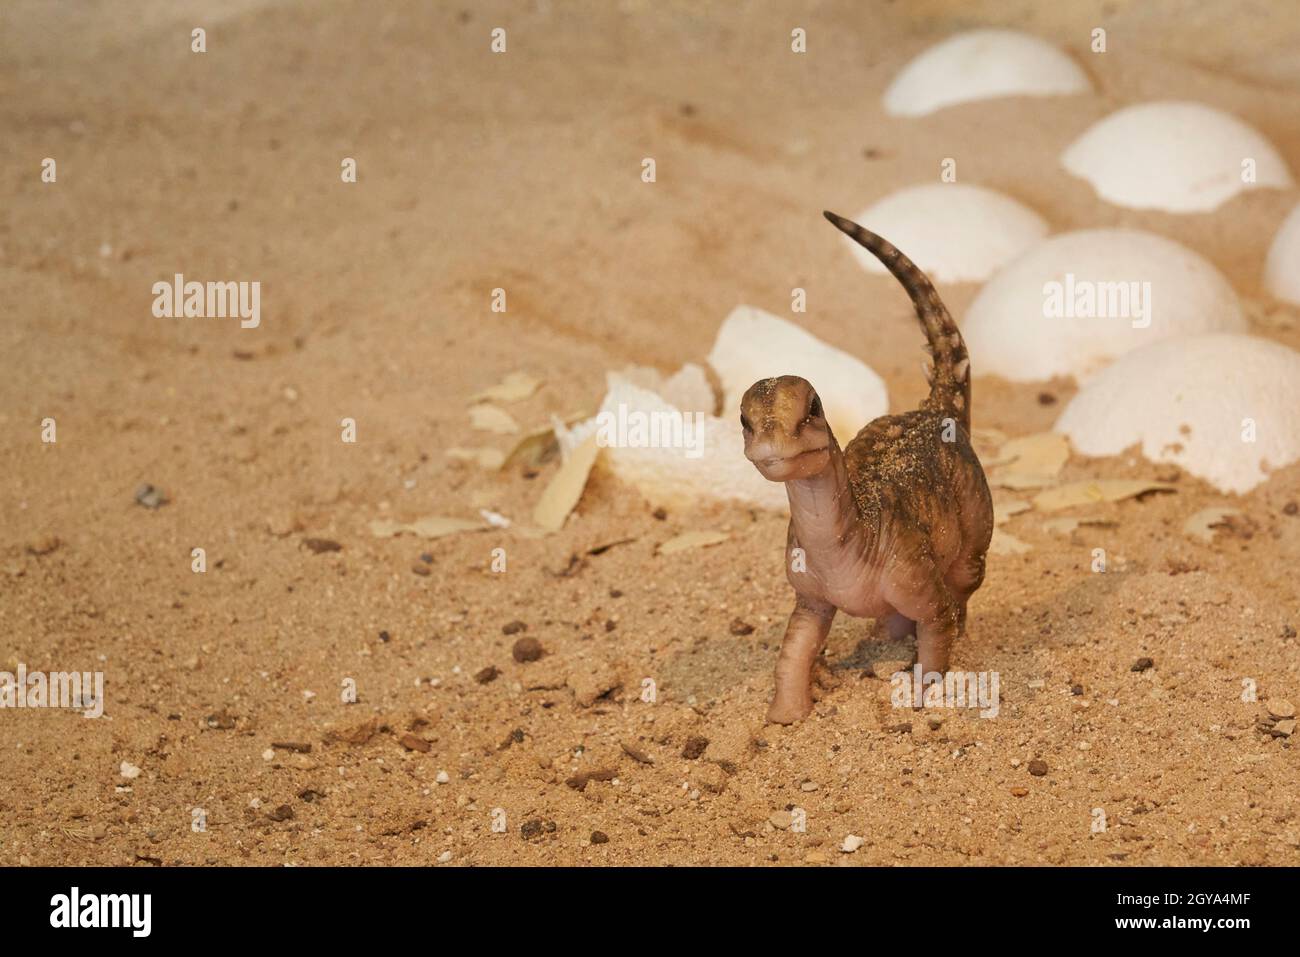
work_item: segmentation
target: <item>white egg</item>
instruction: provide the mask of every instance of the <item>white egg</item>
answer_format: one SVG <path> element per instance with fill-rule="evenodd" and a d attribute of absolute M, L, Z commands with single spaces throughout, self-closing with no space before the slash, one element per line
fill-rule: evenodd
<path fill-rule="evenodd" d="M 1069 56 L 1051 44 L 1035 36 L 1017 31 L 1000 29 L 978 29 L 957 34 L 931 47 L 908 63 L 897 75 L 884 94 L 884 107 L 890 115 L 919 116 L 959 103 L 1009 96 L 1046 96 L 1084 93 L 1092 89 L 1085 73 Z"/>
<path fill-rule="evenodd" d="M 1247 329 L 1236 294 L 1214 265 L 1172 240 L 1138 230 L 1078 230 L 1047 238 L 993 276 L 974 299 L 961 324 L 976 375 L 994 374 L 1013 381 L 1033 381 L 1065 376 L 1083 379 L 1096 373 L 1120 355 L 1165 337 Z"/>
<path fill-rule="evenodd" d="M 1274 147 L 1257 131 L 1231 114 L 1194 102 L 1164 101 L 1128 106 L 1098 121 L 1065 150 L 1060 160 L 1067 171 L 1088 181 L 1102 199 L 1122 207 L 1184 213 L 1212 211 L 1242 190 L 1259 187 L 1289 188 L 1293 182 L 1289 169 Z"/>
<path fill-rule="evenodd" d="M 1077 451 L 1090 456 L 1114 456 L 1137 444 L 1147 460 L 1176 464 L 1225 492 L 1245 493 L 1266 479 L 1269 471 L 1300 460 L 1300 353 L 1269 340 L 1238 334 L 1215 334 L 1159 341 L 1122 357 L 1081 389 L 1061 415 L 1054 429 L 1068 436 Z"/>
<path fill-rule="evenodd" d="M 1300 205 L 1297 205 L 1282 223 L 1275 237 L 1268 254 L 1265 270 L 1265 285 L 1269 292 L 1279 299 L 1295 304 L 1300 304 Z"/>
<path fill-rule="evenodd" d="M 884 237 L 916 263 L 933 280 L 941 282 L 982 281 L 1048 234 L 1048 223 L 1034 211 L 1006 195 L 977 186 L 954 183 L 934 183 L 904 188 L 889 194 L 855 218 L 863 226 Z M 873 254 L 845 237 L 856 258 L 868 272 L 883 275 L 888 271 Z"/>

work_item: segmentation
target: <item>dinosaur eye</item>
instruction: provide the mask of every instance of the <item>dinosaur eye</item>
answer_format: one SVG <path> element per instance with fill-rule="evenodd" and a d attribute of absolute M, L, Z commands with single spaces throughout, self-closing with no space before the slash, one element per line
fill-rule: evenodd
<path fill-rule="evenodd" d="M 819 396 L 815 395 L 809 408 L 809 416 L 820 417 L 823 415 L 822 403 Z"/>
<path fill-rule="evenodd" d="M 742 427 L 745 431 L 752 431 L 752 426 L 750 422 L 747 418 L 744 413 L 741 413 L 740 420 Z"/>

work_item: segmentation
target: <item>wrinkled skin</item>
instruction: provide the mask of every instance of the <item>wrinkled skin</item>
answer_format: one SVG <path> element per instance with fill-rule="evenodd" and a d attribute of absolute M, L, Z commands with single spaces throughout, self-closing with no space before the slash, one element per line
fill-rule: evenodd
<path fill-rule="evenodd" d="M 834 223 L 876 253 L 904 283 L 916 303 L 934 358 L 933 391 L 921 410 L 876 418 L 841 450 L 823 414 L 820 400 L 811 384 L 798 376 L 783 376 L 755 382 L 742 399 L 741 416 L 746 456 L 766 479 L 785 483 L 791 512 L 786 555 L 787 576 L 797 597 L 777 660 L 774 698 L 767 716 L 770 722 L 789 724 L 808 716 L 814 704 L 814 670 L 837 609 L 852 616 L 884 619 L 891 637 L 917 636 L 918 659 L 924 673 L 947 671 L 951 646 L 965 628 L 967 601 L 984 579 L 986 553 L 993 531 L 992 501 L 984 475 L 969 438 L 969 365 L 959 333 L 921 272 L 880 238 L 828 214 Z"/>

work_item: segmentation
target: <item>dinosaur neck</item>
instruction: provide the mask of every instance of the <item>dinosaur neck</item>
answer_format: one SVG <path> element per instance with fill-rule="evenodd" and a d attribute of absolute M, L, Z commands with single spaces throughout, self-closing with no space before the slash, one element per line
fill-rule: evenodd
<path fill-rule="evenodd" d="M 826 468 L 816 476 L 804 479 L 792 480 L 785 483 L 790 509 L 792 530 L 798 545 L 806 550 L 825 551 L 843 544 L 853 532 L 857 524 L 856 508 L 848 485 L 848 475 L 843 453 L 836 441 L 832 437 L 830 461 Z"/>

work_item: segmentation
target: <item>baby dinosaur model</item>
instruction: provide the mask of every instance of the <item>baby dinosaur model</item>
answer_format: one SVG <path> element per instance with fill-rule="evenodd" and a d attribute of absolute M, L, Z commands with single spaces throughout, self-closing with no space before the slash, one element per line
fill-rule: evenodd
<path fill-rule="evenodd" d="M 993 525 L 991 496 L 980 464 L 970 442 L 970 363 L 962 336 L 926 275 L 885 239 L 828 211 L 825 218 L 876 256 L 899 281 L 912 299 L 933 359 L 930 394 L 918 410 L 875 418 L 842 451 L 823 414 L 822 403 L 810 382 L 793 375 L 757 381 L 742 397 L 741 416 L 746 456 L 766 479 L 785 483 L 791 512 L 787 546 L 787 576 L 797 595 L 776 665 L 774 697 L 767 716 L 770 722 L 789 724 L 808 716 L 813 706 L 813 672 L 837 609 L 855 617 L 883 618 L 893 639 L 916 633 L 919 662 L 925 674 L 947 671 L 951 644 L 964 631 L 968 598 L 982 584 Z"/>

